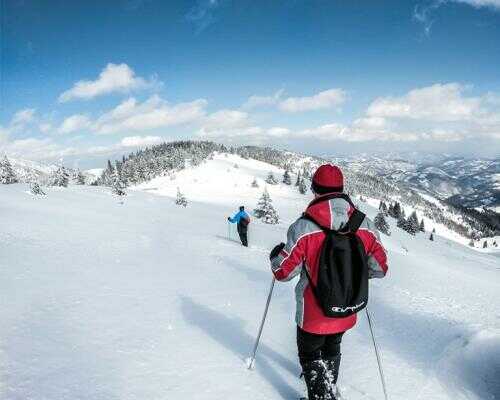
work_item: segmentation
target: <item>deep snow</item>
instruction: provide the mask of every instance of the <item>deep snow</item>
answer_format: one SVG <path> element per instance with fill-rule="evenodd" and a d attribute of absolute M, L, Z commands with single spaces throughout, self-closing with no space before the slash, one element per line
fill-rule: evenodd
<path fill-rule="evenodd" d="M 267 186 L 282 221 L 274 227 L 254 220 L 250 227 L 250 249 L 228 239 L 226 219 L 241 203 L 252 209 L 263 191 L 263 180 L 271 169 L 281 178 L 281 171 L 264 163 L 231 156 L 218 156 L 212 161 L 178 172 L 174 178 L 159 178 L 129 191 L 122 206 L 107 188 L 73 186 L 67 189 L 47 188 L 47 197 L 33 197 L 22 184 L 0 185 L 0 399 L 94 399 L 267 399 L 296 399 L 303 391 L 295 348 L 293 283 L 276 285 L 254 372 L 246 370 L 244 361 L 252 349 L 271 280 L 267 257 L 271 247 L 285 238 L 287 226 L 300 214 L 311 195 L 302 196 L 295 187 Z M 424 234 L 413 238 L 398 230 L 391 220 L 392 236 L 382 238 L 389 251 L 390 273 L 384 280 L 371 281 L 370 308 L 373 314 L 391 399 L 500 399 L 500 259 L 494 254 L 480 253 L 439 236 L 431 243 Z M 358 325 L 344 337 L 340 383 L 347 400 L 383 398 L 365 316 L 361 315 Z M 177 187 L 188 197 L 189 205 L 185 209 L 174 204 Z M 377 210 L 364 202 L 361 207 L 373 218 Z M 261 185 L 257 190 L 249 185 L 255 176 Z"/>

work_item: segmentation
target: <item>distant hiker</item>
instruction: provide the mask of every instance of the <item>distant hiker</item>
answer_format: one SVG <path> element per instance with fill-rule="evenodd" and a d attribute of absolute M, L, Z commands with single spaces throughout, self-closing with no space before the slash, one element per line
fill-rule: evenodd
<path fill-rule="evenodd" d="M 250 218 L 248 214 L 244 211 L 244 206 L 240 206 L 238 213 L 235 214 L 233 218 L 228 217 L 228 221 L 232 223 L 237 223 L 237 229 L 241 242 L 243 246 L 248 247 L 248 225 L 250 222 Z"/>
<path fill-rule="evenodd" d="M 295 287 L 297 305 L 296 312 L 298 354 L 310 400 L 337 400 L 337 390 L 336 386 L 341 358 L 340 347 L 343 334 L 356 324 L 356 313 L 365 307 L 368 299 L 368 278 L 383 278 L 388 270 L 386 252 L 381 243 L 379 235 L 373 223 L 363 213 L 356 209 L 348 196 L 343 193 L 343 173 L 336 165 L 322 165 L 316 171 L 312 180 L 311 190 L 315 196 L 301 217 L 296 220 L 288 229 L 287 242 L 277 245 L 270 254 L 272 272 L 278 281 L 287 281 L 300 274 L 300 279 Z"/>

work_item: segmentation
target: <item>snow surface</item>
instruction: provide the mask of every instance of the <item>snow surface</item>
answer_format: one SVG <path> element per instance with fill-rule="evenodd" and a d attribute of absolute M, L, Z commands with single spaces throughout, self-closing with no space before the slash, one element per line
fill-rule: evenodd
<path fill-rule="evenodd" d="M 265 225 L 254 219 L 250 226 L 250 248 L 244 248 L 235 241 L 234 225 L 229 241 L 226 218 L 243 203 L 249 210 L 258 202 L 268 171 L 280 171 L 264 163 L 221 155 L 214 160 L 129 190 L 123 205 L 103 187 L 48 188 L 46 197 L 31 196 L 24 184 L 0 185 L 0 400 L 124 399 L 231 399 L 252 400 L 297 399 L 303 392 L 295 345 L 293 282 L 276 285 L 254 371 L 244 367 L 257 333 L 271 279 L 267 252 L 285 238 L 287 227 L 301 212 L 311 197 L 281 184 L 267 187 L 282 220 L 277 226 Z M 390 220 L 392 236 L 382 238 L 389 252 L 390 272 L 385 279 L 371 281 L 370 305 L 391 399 L 500 399 L 500 258 L 497 253 L 481 253 L 436 235 L 433 243 L 423 233 L 414 238 L 401 231 Z M 373 349 L 365 316 L 360 314 L 358 325 L 344 336 L 340 380 L 346 400 L 383 398 Z M 186 208 L 173 204 L 178 186 L 190 202 Z M 359 204 L 373 218 L 377 210 L 367 203 Z M 261 188 L 249 187 L 255 176 Z"/>

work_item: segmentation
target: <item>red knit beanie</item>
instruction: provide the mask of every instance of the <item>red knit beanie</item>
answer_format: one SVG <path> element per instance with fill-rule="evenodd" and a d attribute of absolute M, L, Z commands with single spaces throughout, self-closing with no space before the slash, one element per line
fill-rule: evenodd
<path fill-rule="evenodd" d="M 320 166 L 316 171 L 313 176 L 311 188 L 314 193 L 319 194 L 323 194 L 335 192 L 343 192 L 343 175 L 341 169 L 338 167 L 330 164 L 326 164 Z"/>

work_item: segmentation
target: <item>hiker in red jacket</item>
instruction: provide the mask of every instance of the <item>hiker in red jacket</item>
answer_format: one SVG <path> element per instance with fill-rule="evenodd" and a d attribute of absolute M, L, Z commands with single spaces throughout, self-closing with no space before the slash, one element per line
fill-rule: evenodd
<path fill-rule="evenodd" d="M 288 281 L 300 274 L 296 289 L 296 313 L 298 353 L 310 400 L 335 400 L 337 391 L 336 386 L 340 363 L 340 346 L 343 334 L 355 325 L 357 316 L 355 312 L 348 316 L 339 318 L 326 317 L 316 297 L 321 248 L 328 231 L 343 231 L 349 224 L 354 214 L 364 215 L 355 208 L 347 195 L 343 193 L 343 172 L 336 166 L 327 164 L 319 167 L 313 176 L 311 189 L 315 196 L 303 215 L 289 227 L 286 244 L 282 243 L 276 246 L 270 254 L 272 272 L 278 281 Z M 365 217 L 355 232 L 357 242 L 362 243 L 365 272 L 368 268 L 368 278 L 383 278 L 388 270 L 386 252 L 380 241 L 379 235 L 371 220 Z"/>

